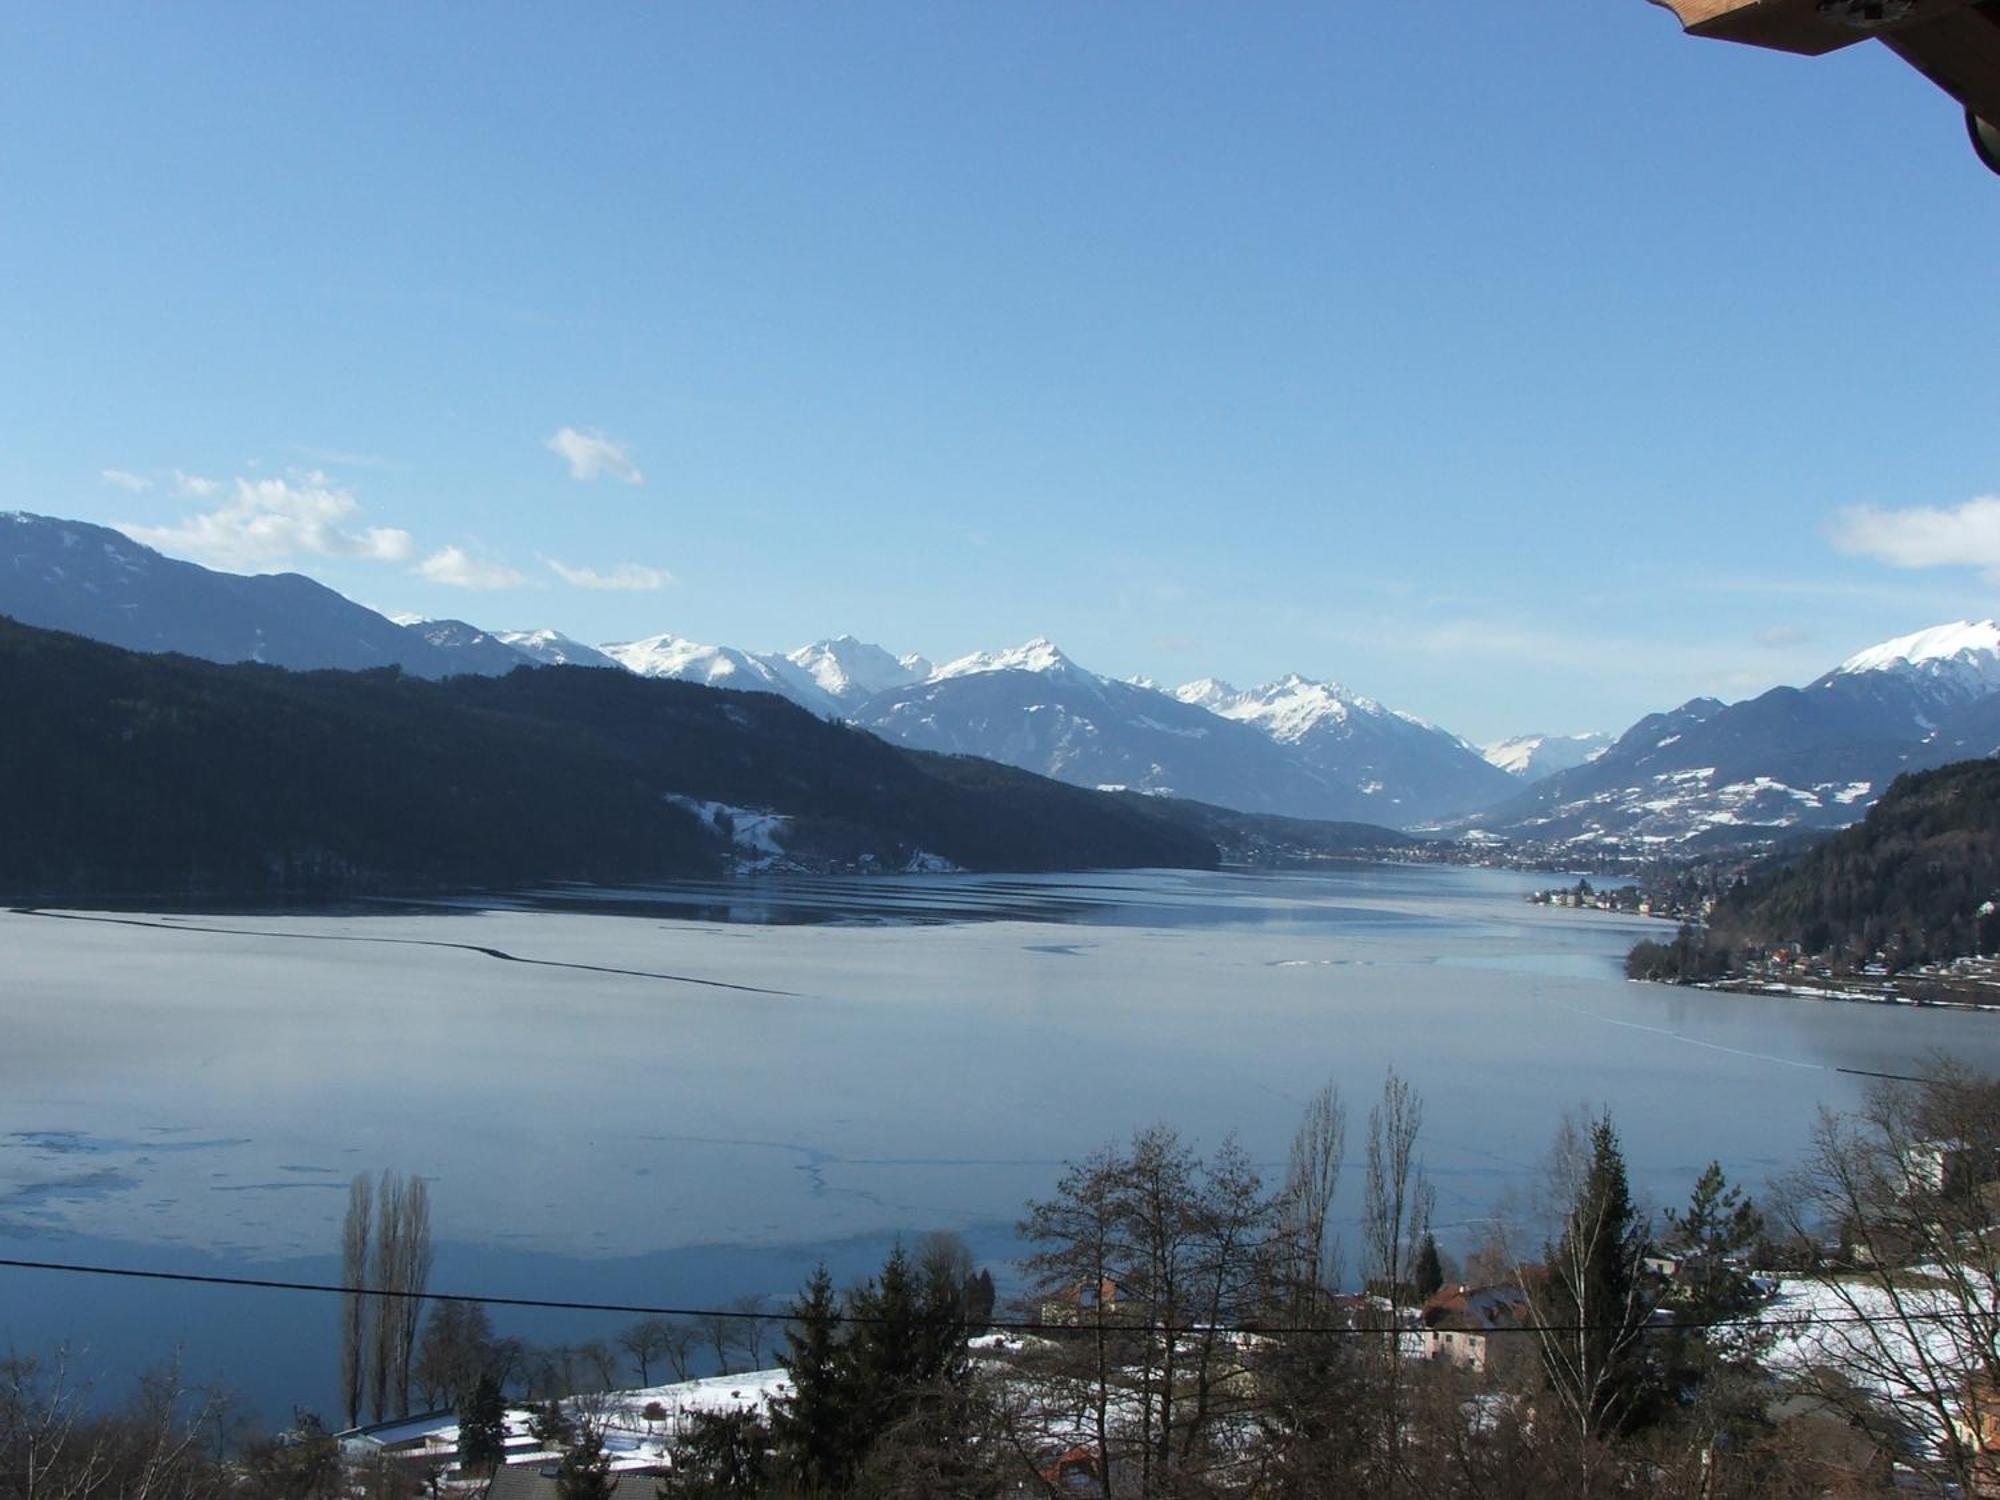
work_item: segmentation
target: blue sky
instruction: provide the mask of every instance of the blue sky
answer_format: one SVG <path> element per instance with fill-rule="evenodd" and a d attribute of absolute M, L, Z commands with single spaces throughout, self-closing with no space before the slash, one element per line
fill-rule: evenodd
<path fill-rule="evenodd" d="M 1875 44 L 1814 62 L 1693 41 L 1644 0 L 1339 4 L 369 5 L 14 6 L 0 23 L 0 505 L 119 523 L 185 557 L 244 570 L 301 569 L 374 606 L 615 640 L 659 632 L 767 649 L 844 631 L 940 657 L 1047 633 L 1097 670 L 1162 678 L 1328 676 L 1471 736 L 1612 726 L 1704 691 L 1731 698 L 1809 676 L 1876 639 L 1994 608 L 2000 464 L 1989 369 L 2000 340 L 2000 189 L 1966 150 L 1956 106 Z"/>

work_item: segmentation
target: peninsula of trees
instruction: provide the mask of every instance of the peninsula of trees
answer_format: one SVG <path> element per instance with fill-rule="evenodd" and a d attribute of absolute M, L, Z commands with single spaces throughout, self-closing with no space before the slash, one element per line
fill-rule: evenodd
<path fill-rule="evenodd" d="M 1672 943 L 1641 943 L 1627 966 L 1634 977 L 1687 982 L 1719 979 L 1776 964 L 1789 968 L 1808 963 L 1835 978 L 1865 972 L 1889 976 L 2000 951 L 2000 762 L 1979 759 L 1900 777 L 1860 825 L 1830 836 L 1806 852 L 1758 868 L 1716 900 L 1704 930 L 1688 927 Z"/>

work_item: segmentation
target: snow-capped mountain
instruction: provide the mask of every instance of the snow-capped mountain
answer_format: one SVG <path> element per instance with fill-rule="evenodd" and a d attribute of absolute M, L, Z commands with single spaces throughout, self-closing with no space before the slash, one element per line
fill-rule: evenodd
<path fill-rule="evenodd" d="M 2000 750 L 2000 626 L 1959 622 L 1892 640 L 1858 653 L 1803 688 L 1780 687 L 1731 706 L 1706 698 L 1642 720 L 1598 758 L 1552 776 L 1467 823 L 1509 835 L 1576 841 L 1634 838 L 1670 842 L 1754 837 L 1792 830 L 1832 828 L 1858 821 L 1898 773 Z"/>
<path fill-rule="evenodd" d="M 1534 782 L 1547 776 L 1585 764 L 1601 755 L 1616 739 L 1609 733 L 1592 732 L 1572 735 L 1535 734 L 1509 738 L 1480 747 L 1486 761 L 1522 782 Z"/>
<path fill-rule="evenodd" d="M 1175 690 L 1176 699 L 1253 728 L 1292 750 L 1320 779 L 1364 797 L 1372 821 L 1405 827 L 1489 805 L 1510 791 L 1509 779 L 1462 739 L 1333 683 L 1292 675 L 1247 691 L 1212 678 L 1189 683 Z"/>
<path fill-rule="evenodd" d="M 455 658 L 415 633 L 304 576 L 292 573 L 246 576 L 219 572 L 170 558 L 107 527 L 20 512 L 0 513 L 0 612 L 25 624 L 77 634 L 136 651 L 178 653 L 219 662 L 255 661 L 300 670 L 335 668 L 355 670 L 397 666 L 416 675 L 437 678 L 464 669 Z"/>
<path fill-rule="evenodd" d="M 930 677 L 934 681 L 1001 672 L 1014 671 L 1069 678 L 1075 680 L 1098 680 L 1077 666 L 1051 641 L 1044 637 L 1038 637 L 1020 646 L 996 652 L 974 652 L 938 666 Z"/>
<path fill-rule="evenodd" d="M 1807 691 L 1867 705 L 1886 727 L 1891 724 L 1927 734 L 1958 709 L 2000 690 L 2000 626 L 1990 620 L 1943 625 L 1885 642 L 1858 653 L 1808 686 Z"/>
<path fill-rule="evenodd" d="M 820 691 L 844 709 L 850 708 L 879 693 L 923 681 L 933 673 L 932 663 L 917 654 L 897 657 L 880 646 L 860 641 L 848 633 L 786 653 L 786 661 L 806 675 Z"/>
<path fill-rule="evenodd" d="M 774 692 L 824 717 L 839 717 L 840 705 L 815 682 L 807 672 L 782 655 L 751 653 L 732 647 L 705 645 L 667 633 L 632 641 L 607 644 L 599 648 L 602 653 L 637 675 L 689 681 L 741 691 Z"/>
<path fill-rule="evenodd" d="M 2000 625 L 1991 619 L 1978 622 L 1955 622 L 1884 642 L 1854 655 L 1827 676 L 1834 678 L 1884 673 L 1934 684 L 1941 690 L 1967 700 L 2000 691 Z"/>
<path fill-rule="evenodd" d="M 1249 811 L 1362 821 L 1369 802 L 1324 782 L 1292 753 L 1252 727 L 1227 720 L 1165 694 L 1087 672 L 1045 640 L 1011 650 L 963 657 L 940 668 L 926 680 L 878 694 L 854 710 L 852 721 L 888 739 L 918 748 L 997 760 L 1079 785 L 1165 793 Z"/>
<path fill-rule="evenodd" d="M 1251 812 L 1407 826 L 1489 803 L 1508 789 L 1510 781 L 1455 737 L 1335 686 L 1294 676 L 1248 692 L 1211 680 L 1168 693 L 1145 681 L 1118 681 L 1087 670 L 1044 637 L 1007 650 L 974 652 L 941 665 L 926 679 L 880 693 L 850 711 L 856 724 L 918 748 L 983 756 L 1087 786 L 1118 786 L 1174 795 Z"/>
<path fill-rule="evenodd" d="M 465 672 L 483 675 L 502 675 L 522 666 L 536 664 L 530 658 L 497 635 L 457 619 L 427 619 L 405 622 L 404 628 L 452 658 L 454 673 Z"/>
<path fill-rule="evenodd" d="M 553 629 L 543 628 L 535 630 L 494 632 L 496 638 L 533 662 L 543 665 L 574 665 L 598 668 L 618 668 L 621 664 L 602 652 Z"/>

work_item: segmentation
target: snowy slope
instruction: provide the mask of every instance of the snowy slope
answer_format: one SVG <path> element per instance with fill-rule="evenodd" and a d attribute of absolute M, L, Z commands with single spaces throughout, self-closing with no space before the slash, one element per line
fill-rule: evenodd
<path fill-rule="evenodd" d="M 1989 619 L 1975 623 L 1962 621 L 1928 629 L 1882 643 L 1854 655 L 1835 670 L 1839 676 L 1874 671 L 1912 672 L 1931 677 L 1961 680 L 1976 691 L 1989 692 L 2000 688 L 2000 625 Z"/>
<path fill-rule="evenodd" d="M 1481 753 L 1487 761 L 1522 782 L 1530 782 L 1587 763 L 1605 752 L 1616 738 L 1608 733 L 1591 732 L 1577 735 L 1555 735 L 1537 734 L 1513 737 L 1481 747 Z"/>
<path fill-rule="evenodd" d="M 879 735 L 916 748 L 993 759 L 1082 786 L 1123 788 L 1175 795 L 1249 811 L 1358 821 L 1366 801 L 1326 784 L 1289 752 L 1249 726 L 1224 720 L 1159 692 L 1098 676 L 1081 668 L 1045 640 L 1009 651 L 983 653 L 947 664 L 926 681 L 878 694 L 854 710 L 853 721 Z"/>
<path fill-rule="evenodd" d="M 1369 820 L 1403 827 L 1486 806 L 1508 794 L 1509 779 L 1466 742 L 1410 714 L 1397 711 L 1339 685 L 1294 674 L 1246 691 L 1212 678 L 1185 684 L 1173 694 L 1181 701 L 1254 728 L 1291 751 L 1322 780 L 1366 798 Z"/>
<path fill-rule="evenodd" d="M 543 665 L 574 665 L 598 668 L 615 668 L 622 665 L 596 649 L 551 628 L 533 630 L 493 632 L 497 639 L 533 661 Z"/>
<path fill-rule="evenodd" d="M 881 647 L 846 634 L 788 652 L 785 659 L 831 699 L 844 708 L 852 707 L 879 693 L 928 679 L 932 672 L 932 663 L 916 654 L 897 657 Z"/>
<path fill-rule="evenodd" d="M 700 644 L 671 634 L 662 634 L 634 641 L 603 645 L 600 650 L 620 665 L 640 676 L 676 679 L 740 691 L 774 692 L 824 717 L 839 717 L 840 705 L 803 670 L 782 655 L 754 654 L 731 647 Z"/>
<path fill-rule="evenodd" d="M 930 680 L 940 682 L 956 678 L 1011 671 L 1061 676 L 1077 681 L 1096 680 L 1093 674 L 1083 672 L 1051 641 L 1044 637 L 1038 637 L 1020 646 L 996 652 L 975 652 L 949 662 L 935 669 Z"/>
<path fill-rule="evenodd" d="M 498 637 L 464 621 L 455 619 L 421 619 L 404 623 L 404 628 L 452 658 L 454 673 L 467 672 L 485 675 L 503 675 L 521 666 L 537 664 L 524 654 Z"/>
<path fill-rule="evenodd" d="M 1950 709 L 2000 691 L 2000 626 L 1990 619 L 1979 622 L 1955 622 L 1886 641 L 1853 656 L 1811 686 L 1820 690 L 1851 690 L 1862 683 L 1895 684 L 1932 712 Z"/>
<path fill-rule="evenodd" d="M 1335 686 L 1294 676 L 1246 693 L 1212 680 L 1165 693 L 1147 681 L 1119 681 L 1091 672 L 1043 637 L 1009 649 L 975 652 L 943 664 L 927 680 L 877 694 L 852 712 L 857 724 L 919 748 L 991 758 L 1087 786 L 1117 786 L 1175 795 L 1251 812 L 1405 826 L 1484 805 L 1503 795 L 1510 781 L 1457 738 Z"/>

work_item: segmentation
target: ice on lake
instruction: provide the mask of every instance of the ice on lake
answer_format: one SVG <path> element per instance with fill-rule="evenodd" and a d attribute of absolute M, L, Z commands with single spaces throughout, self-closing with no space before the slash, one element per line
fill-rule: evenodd
<path fill-rule="evenodd" d="M 1209 1147 L 1230 1131 L 1275 1167 L 1309 1093 L 1334 1078 L 1359 1119 L 1390 1065 L 1413 1080 L 1427 1104 L 1423 1148 L 1447 1238 L 1471 1236 L 1494 1203 L 1531 1176 L 1566 1105 L 1611 1105 L 1642 1193 L 1675 1202 L 1711 1156 L 1753 1186 L 1796 1154 L 1819 1106 L 1852 1102 L 1865 1081 L 1840 1069 L 1908 1073 L 1935 1049 L 2000 1069 L 2000 1020 L 1984 1016 L 1705 994 L 1624 983 L 1621 954 L 1652 923 L 1523 903 L 1536 878 L 1467 870 L 1355 867 L 1298 875 L 1144 873 L 1085 877 L 766 882 L 651 891 L 542 893 L 517 900 L 338 914 L 0 913 L 0 1246 L 115 1245 L 130 1264 L 185 1254 L 236 1262 L 300 1262 L 332 1253 L 349 1176 L 390 1166 L 431 1179 L 443 1270 L 477 1274 L 480 1252 L 518 1252 L 573 1269 L 708 1247 L 775 1252 L 954 1227 L 1001 1248 L 1026 1198 L 1048 1191 L 1064 1160 L 1160 1120 Z"/>

